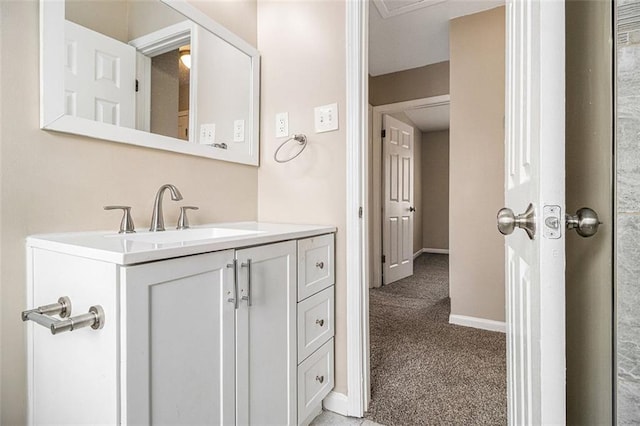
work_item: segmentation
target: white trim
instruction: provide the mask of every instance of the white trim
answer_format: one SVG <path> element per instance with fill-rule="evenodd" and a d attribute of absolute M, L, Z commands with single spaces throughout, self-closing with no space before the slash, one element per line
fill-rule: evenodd
<path fill-rule="evenodd" d="M 381 138 L 382 122 L 382 116 L 385 114 L 391 114 L 408 110 L 420 109 L 440 106 L 450 104 L 450 95 L 436 96 L 382 105 L 373 107 L 372 112 L 372 138 L 371 142 L 372 158 L 373 163 L 371 170 L 366 170 L 367 175 L 365 180 L 369 181 L 369 173 L 371 173 L 371 181 L 382 184 L 382 142 Z M 382 243 L 381 239 L 382 233 L 382 198 L 379 190 L 374 190 L 372 200 L 373 217 L 372 220 L 376 230 L 372 239 L 372 263 L 371 268 L 373 272 L 371 279 L 374 286 L 380 286 L 382 283 L 382 264 L 381 260 L 382 250 Z"/>
<path fill-rule="evenodd" d="M 190 21 L 182 21 L 182 22 L 166 27 L 129 41 L 129 45 L 135 47 L 138 52 L 149 57 L 154 57 L 168 52 L 190 43 L 193 25 Z"/>
<path fill-rule="evenodd" d="M 422 253 L 443 254 L 449 254 L 449 249 L 428 248 L 423 248 L 422 251 Z"/>
<path fill-rule="evenodd" d="M 365 263 L 368 251 L 366 240 L 367 214 L 359 215 L 359 210 L 365 206 L 366 197 L 364 173 L 366 172 L 366 164 L 368 104 L 367 34 L 368 26 L 368 0 L 354 0 L 346 2 L 346 105 L 347 154 L 346 163 L 347 172 L 346 179 L 346 234 L 347 336 L 347 415 L 355 417 L 363 417 L 369 398 L 369 376 L 363 372 L 369 372 L 368 311 L 368 283 L 365 279 L 368 267 Z"/>
<path fill-rule="evenodd" d="M 344 394 L 333 391 L 331 391 L 323 401 L 322 404 L 324 409 L 344 416 L 348 415 L 349 398 Z"/>
<path fill-rule="evenodd" d="M 424 252 L 424 249 L 420 249 L 413 254 L 413 258 L 414 260 Z"/>
<path fill-rule="evenodd" d="M 506 323 L 504 322 L 474 317 L 461 315 L 457 315 L 451 314 L 449 318 L 449 323 L 451 324 L 475 328 L 485 330 L 506 333 Z"/>

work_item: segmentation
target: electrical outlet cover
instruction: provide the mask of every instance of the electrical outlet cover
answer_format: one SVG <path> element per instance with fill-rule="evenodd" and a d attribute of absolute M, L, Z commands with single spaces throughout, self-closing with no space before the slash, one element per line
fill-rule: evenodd
<path fill-rule="evenodd" d="M 316 107 L 314 110 L 314 117 L 315 129 L 316 133 L 332 131 L 338 130 L 338 106 L 336 102 L 332 104 Z"/>
<path fill-rule="evenodd" d="M 276 130 L 275 132 L 277 138 L 282 137 L 289 137 L 288 120 L 288 112 L 283 112 L 281 113 L 277 113 L 275 119 Z"/>

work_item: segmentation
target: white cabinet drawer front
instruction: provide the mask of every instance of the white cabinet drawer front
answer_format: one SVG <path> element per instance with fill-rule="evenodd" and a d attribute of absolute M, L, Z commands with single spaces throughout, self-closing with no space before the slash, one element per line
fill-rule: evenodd
<path fill-rule="evenodd" d="M 298 241 L 298 301 L 302 300 L 314 294 L 335 283 L 334 248 L 334 233 L 320 236 L 304 239 Z"/>
<path fill-rule="evenodd" d="M 334 317 L 334 285 L 306 299 L 298 304 L 298 362 L 301 362 L 314 352 L 335 334 Z"/>
<path fill-rule="evenodd" d="M 303 362 L 298 368 L 298 421 L 299 423 L 308 417 L 310 413 L 315 409 L 334 387 L 334 339 L 330 340 Z"/>

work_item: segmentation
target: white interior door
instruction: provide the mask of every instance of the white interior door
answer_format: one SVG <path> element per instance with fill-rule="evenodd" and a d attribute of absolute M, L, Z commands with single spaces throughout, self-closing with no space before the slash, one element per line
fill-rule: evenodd
<path fill-rule="evenodd" d="M 509 0 L 507 4 L 507 18 L 506 175 L 505 204 L 517 214 L 524 212 L 531 202 L 534 211 L 536 228 L 533 240 L 522 230 L 516 229 L 506 240 L 508 397 L 509 404 L 508 415 L 510 424 L 565 424 L 565 309 L 564 274 L 565 260 L 564 221 L 565 207 L 564 150 L 565 94 L 564 5 L 563 1 L 526 0 Z"/>
<path fill-rule="evenodd" d="M 65 114 L 124 127 L 135 128 L 135 85 L 136 51 L 133 47 L 69 21 L 65 21 Z"/>
<path fill-rule="evenodd" d="M 414 148 L 414 131 L 413 127 L 388 115 L 383 115 L 383 126 L 384 202 L 383 225 L 383 281 L 385 285 L 413 274 L 413 216 L 414 160 L 413 156 Z"/>

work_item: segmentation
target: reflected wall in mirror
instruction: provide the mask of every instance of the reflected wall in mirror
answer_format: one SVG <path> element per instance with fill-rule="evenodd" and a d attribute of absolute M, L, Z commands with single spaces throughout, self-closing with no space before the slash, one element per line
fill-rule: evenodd
<path fill-rule="evenodd" d="M 42 87 L 41 128 L 66 132 L 254 165 L 258 164 L 259 55 L 253 47 L 184 1 L 90 0 L 41 0 L 42 27 L 41 36 L 41 81 Z"/>

